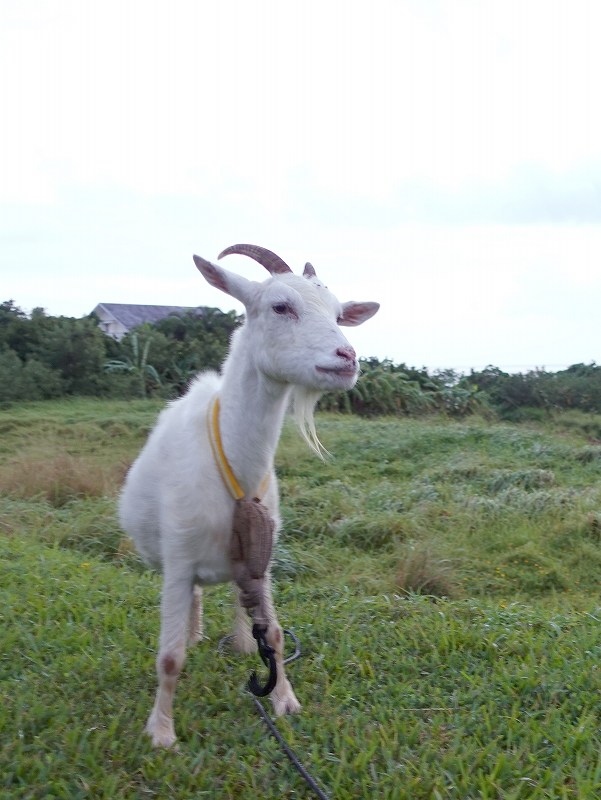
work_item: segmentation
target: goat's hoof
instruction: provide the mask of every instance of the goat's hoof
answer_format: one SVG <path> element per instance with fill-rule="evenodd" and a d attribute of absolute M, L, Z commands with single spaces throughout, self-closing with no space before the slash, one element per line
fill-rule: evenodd
<path fill-rule="evenodd" d="M 275 689 L 271 696 L 275 717 L 287 714 L 291 714 L 298 713 L 301 709 L 301 705 L 294 694 L 291 688 L 286 692 L 281 694 L 277 694 Z"/>
<path fill-rule="evenodd" d="M 152 740 L 152 744 L 154 748 L 171 749 L 177 751 L 177 739 L 174 734 L 167 732 L 158 732 L 154 733 L 147 731 Z"/>
<path fill-rule="evenodd" d="M 168 749 L 170 748 L 177 749 L 176 744 L 177 738 L 172 725 L 160 725 L 155 723 L 151 717 L 146 727 L 146 733 L 150 736 L 154 747 Z"/>

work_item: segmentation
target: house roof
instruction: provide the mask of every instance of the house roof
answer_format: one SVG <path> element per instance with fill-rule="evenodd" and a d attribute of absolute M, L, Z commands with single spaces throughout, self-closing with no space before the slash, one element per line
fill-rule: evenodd
<path fill-rule="evenodd" d="M 173 314 L 175 315 L 190 312 L 202 315 L 205 310 L 201 307 L 193 307 L 150 305 L 107 303 L 99 303 L 94 310 L 96 314 L 100 309 L 112 317 L 129 331 L 139 325 L 146 323 L 153 324 Z"/>

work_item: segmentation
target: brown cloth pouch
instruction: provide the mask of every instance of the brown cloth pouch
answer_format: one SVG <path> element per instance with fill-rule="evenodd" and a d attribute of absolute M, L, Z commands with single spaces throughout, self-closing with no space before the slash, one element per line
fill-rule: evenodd
<path fill-rule="evenodd" d="M 267 624 L 266 613 L 264 606 L 264 583 L 265 573 L 271 560 L 275 524 L 267 509 L 257 497 L 252 500 L 241 499 L 236 501 L 233 520 L 233 528 L 230 546 L 230 555 L 234 579 L 241 590 L 241 604 L 251 613 L 254 609 L 253 618 L 256 623 Z"/>

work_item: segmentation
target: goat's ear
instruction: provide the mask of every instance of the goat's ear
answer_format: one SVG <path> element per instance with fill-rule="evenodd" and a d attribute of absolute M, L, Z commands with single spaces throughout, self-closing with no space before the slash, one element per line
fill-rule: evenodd
<path fill-rule="evenodd" d="M 352 301 L 342 304 L 342 312 L 337 321 L 340 326 L 358 326 L 373 316 L 378 310 L 381 304 L 374 302 L 355 302 Z"/>
<path fill-rule="evenodd" d="M 250 301 L 254 293 L 252 289 L 254 283 L 247 279 L 212 263 L 194 254 L 193 258 L 195 265 L 209 284 L 233 297 L 241 302 L 246 306 Z"/>

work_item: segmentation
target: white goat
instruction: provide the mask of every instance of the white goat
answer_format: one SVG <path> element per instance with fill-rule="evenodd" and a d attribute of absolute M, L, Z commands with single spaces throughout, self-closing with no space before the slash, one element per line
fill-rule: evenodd
<path fill-rule="evenodd" d="M 235 478 L 248 498 L 257 495 L 268 477 L 262 501 L 275 523 L 276 534 L 279 525 L 278 492 L 273 460 L 285 412 L 292 395 L 302 434 L 318 450 L 312 412 L 319 394 L 327 390 L 350 389 L 358 379 L 357 355 L 337 326 L 356 326 L 374 315 L 380 306 L 376 303 L 340 303 L 318 279 L 311 264 L 306 264 L 303 277 L 293 275 L 289 267 L 271 251 L 251 245 L 234 245 L 220 254 L 245 253 L 266 267 L 272 276 L 262 283 L 253 282 L 194 255 L 195 264 L 208 282 L 243 303 L 246 310 L 246 322 L 235 332 L 221 376 L 209 371 L 196 378 L 187 394 L 164 409 L 143 450 L 128 473 L 120 499 L 120 522 L 147 562 L 163 571 L 160 643 L 157 659 L 158 693 L 146 729 L 156 746 L 174 745 L 173 700 L 177 678 L 184 662 L 186 645 L 202 638 L 202 586 L 232 580 L 232 568 L 229 551 L 235 502 L 224 482 L 211 447 L 206 415 L 214 397 L 220 398 L 219 425 L 223 449 Z M 278 679 L 271 696 L 276 716 L 301 709 L 283 669 L 283 636 L 274 610 L 268 574 L 266 579 L 268 619 L 266 640 L 275 650 Z M 237 649 L 246 653 L 255 649 L 248 618 L 238 602 L 234 640 Z"/>

